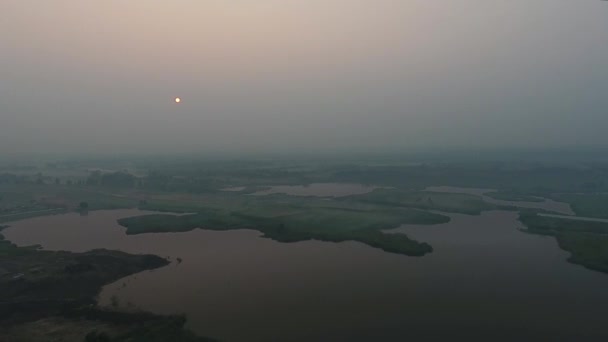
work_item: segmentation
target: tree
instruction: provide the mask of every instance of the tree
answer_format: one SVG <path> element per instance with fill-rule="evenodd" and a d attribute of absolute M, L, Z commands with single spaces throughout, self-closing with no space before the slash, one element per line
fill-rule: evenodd
<path fill-rule="evenodd" d="M 80 202 L 79 206 L 79 210 L 84 211 L 88 210 L 89 206 L 88 202 L 86 202 L 82 201 L 84 202 Z"/>
<path fill-rule="evenodd" d="M 86 184 L 89 185 L 98 185 L 101 183 L 101 179 L 102 175 L 101 171 L 97 170 L 92 172 L 91 172 L 89 176 L 86 181 Z"/>
<path fill-rule="evenodd" d="M 103 186 L 110 187 L 131 188 L 134 187 L 136 181 L 136 177 L 128 173 L 124 172 L 115 172 L 113 173 L 103 174 L 101 177 L 101 182 L 99 183 Z"/>
<path fill-rule="evenodd" d="M 286 228 L 284 223 L 280 223 L 277 229 L 277 233 L 280 234 L 282 234 L 286 232 Z"/>

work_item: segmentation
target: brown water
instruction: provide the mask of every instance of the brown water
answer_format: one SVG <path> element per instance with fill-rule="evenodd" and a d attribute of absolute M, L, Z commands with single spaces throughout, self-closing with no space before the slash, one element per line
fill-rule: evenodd
<path fill-rule="evenodd" d="M 360 184 L 336 183 L 314 183 L 307 185 L 299 185 L 293 186 L 289 185 L 277 186 L 271 186 L 270 189 L 265 190 L 254 193 L 253 195 L 286 194 L 296 196 L 336 197 L 365 194 L 371 192 L 379 187 Z"/>
<path fill-rule="evenodd" d="M 354 242 L 337 244 L 313 241 L 291 244 L 284 244 L 261 238 L 257 232 L 248 230 L 220 232 L 198 230 L 186 233 L 127 235 L 116 223 L 117 218 L 141 214 L 137 210 L 96 211 L 85 217 L 74 214 L 35 218 L 15 223 L 4 232 L 7 238 L 20 245 L 41 243 L 45 248 L 79 251 L 103 247 L 135 253 L 150 253 L 184 259 L 163 268 L 131 276 L 105 287 L 100 296 L 100 304 L 107 306 L 114 295 L 123 307 L 131 306 L 159 313 L 185 313 L 189 318 L 188 327 L 199 333 L 229 341 L 329 341 L 384 340 L 388 341 L 419 340 L 480 340 L 606 340 L 608 336 L 608 276 L 566 262 L 567 254 L 558 248 L 554 239 L 522 233 L 514 212 L 486 212 L 479 216 L 451 215 L 452 223 L 434 226 L 406 226 L 390 232 L 403 232 L 418 240 L 430 242 L 436 250 L 432 254 L 419 258 L 391 254 Z"/>
<path fill-rule="evenodd" d="M 498 205 L 509 205 L 524 208 L 542 209 L 566 215 L 575 215 L 571 207 L 568 203 L 559 202 L 549 199 L 543 198 L 543 202 L 510 201 L 498 200 L 485 195 L 487 193 L 497 191 L 494 189 L 466 188 L 447 186 L 435 186 L 425 189 L 426 191 L 469 194 L 481 197 L 485 202 Z"/>

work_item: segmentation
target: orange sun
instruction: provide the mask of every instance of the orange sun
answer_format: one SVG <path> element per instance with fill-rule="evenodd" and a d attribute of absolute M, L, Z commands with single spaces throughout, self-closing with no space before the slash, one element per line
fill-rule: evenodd
<path fill-rule="evenodd" d="M 181 98 L 177 97 L 176 97 L 174 101 L 176 102 L 174 103 L 180 103 L 181 102 Z"/>

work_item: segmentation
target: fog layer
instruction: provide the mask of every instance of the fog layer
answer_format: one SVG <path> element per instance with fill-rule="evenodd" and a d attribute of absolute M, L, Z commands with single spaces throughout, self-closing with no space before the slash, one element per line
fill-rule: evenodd
<path fill-rule="evenodd" d="M 608 146 L 608 3 L 597 0 L 522 0 L 500 1 L 474 0 L 429 1 L 425 0 L 175 0 L 34 1 L 4 0 L 0 3 L 0 154 L 43 152 L 225 152 L 418 149 L 428 148 Z M 183 101 L 177 106 L 173 100 L 178 95 Z"/>

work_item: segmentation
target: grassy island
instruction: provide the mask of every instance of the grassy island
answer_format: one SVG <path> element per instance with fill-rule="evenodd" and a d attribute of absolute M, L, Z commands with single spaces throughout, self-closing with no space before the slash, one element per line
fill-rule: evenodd
<path fill-rule="evenodd" d="M 396 227 L 402 224 L 436 224 L 448 222 L 450 217 L 416 210 L 403 208 L 374 211 L 340 208 L 324 208 L 320 207 L 292 208 L 281 213 L 259 210 L 230 211 L 217 209 L 200 210 L 195 214 L 178 216 L 172 215 L 150 215 L 121 219 L 118 223 L 127 228 L 127 234 L 137 234 L 155 232 L 182 232 L 200 228 L 212 230 L 253 229 L 262 232 L 265 237 L 281 242 L 294 242 L 310 240 L 318 240 L 336 242 L 357 241 L 385 251 L 413 256 L 421 256 L 432 251 L 432 246 L 415 241 L 402 234 L 384 234 L 382 230 Z"/>

